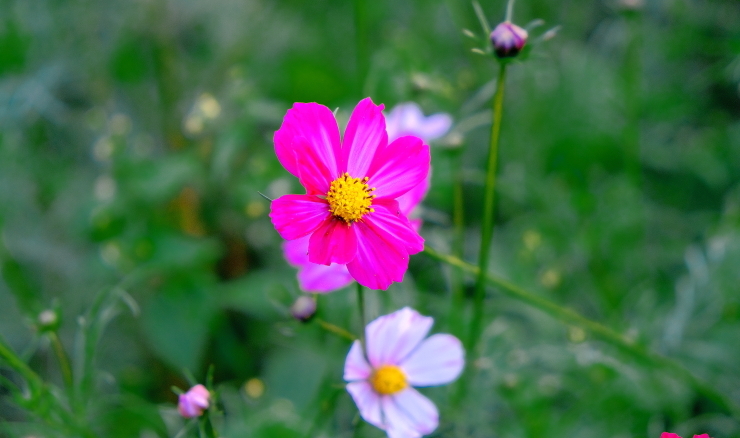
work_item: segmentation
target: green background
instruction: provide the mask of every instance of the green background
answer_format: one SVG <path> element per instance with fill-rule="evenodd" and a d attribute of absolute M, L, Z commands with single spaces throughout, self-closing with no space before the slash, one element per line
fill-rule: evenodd
<path fill-rule="evenodd" d="M 471 4 L 455 0 L 208 0 L 141 0 L 100 2 L 85 0 L 5 0 L 0 6 L 0 333 L 40 375 L 62 388 L 59 366 L 37 316 L 47 308 L 60 312 L 59 335 L 77 368 L 81 362 L 79 329 L 90 321 L 110 321 L 97 344 L 91 393 L 80 413 L 100 437 L 173 436 L 182 428 L 171 386 L 188 387 L 185 368 L 201 382 L 212 363 L 220 401 L 216 423 L 225 437 L 381 437 L 384 433 L 366 424 L 356 427 L 356 408 L 342 387 L 342 365 L 349 343 L 312 324 L 294 322 L 286 311 L 300 292 L 268 216 L 269 197 L 302 192 L 298 182 L 277 163 L 271 138 L 292 102 L 318 102 L 338 111 L 341 124 L 361 98 L 368 96 L 389 108 L 404 101 L 417 101 L 427 114 L 446 111 L 456 120 L 452 133 L 432 146 L 433 182 L 422 213 L 426 243 L 447 254 L 453 249 L 453 181 L 461 175 L 464 195 L 464 259 L 476 261 L 496 61 L 470 51 L 487 45 Z M 740 4 L 735 0 L 647 0 L 643 2 L 519 0 L 513 20 L 522 26 L 538 18 L 547 24 L 531 31 L 527 58 L 509 65 L 501 139 L 498 195 L 491 271 L 618 331 L 631 341 L 674 359 L 735 402 L 740 404 Z M 423 390 L 441 408 L 440 437 L 657 437 L 666 429 L 686 435 L 707 432 L 716 438 L 740 436 L 740 418 L 735 418 L 671 373 L 633 358 L 494 290 L 486 302 L 486 324 L 472 389 L 461 409 L 452 409 L 450 387 Z M 448 319 L 454 271 L 422 253 L 413 257 L 405 281 L 384 292 L 368 291 L 368 313 L 374 317 L 408 305 L 436 318 L 435 330 L 463 335 Z M 69 436 L 67 431 L 52 429 L 18 406 L 0 388 L 0 436 Z M 319 317 L 357 333 L 360 327 L 352 288 L 319 297 Z M 91 313 L 96 296 L 115 287 L 124 298 Z M 503 18 L 504 2 L 483 1 L 481 5 L 492 24 Z M 243 385 L 254 377 L 265 383 L 265 393 L 252 398 Z M 562 26 L 555 37 L 543 42 L 539 36 L 556 25 Z M 464 289 L 472 294 L 472 279 L 466 277 Z M 0 376 L 18 379 L 0 366 Z"/>

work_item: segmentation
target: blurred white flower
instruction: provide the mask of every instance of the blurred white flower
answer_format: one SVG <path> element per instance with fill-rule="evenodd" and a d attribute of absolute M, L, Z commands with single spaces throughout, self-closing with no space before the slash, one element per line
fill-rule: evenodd
<path fill-rule="evenodd" d="M 386 126 L 389 142 L 406 135 L 411 135 L 419 137 L 426 143 L 444 136 L 450 129 L 453 121 L 451 115 L 444 113 L 439 113 L 428 116 L 424 116 L 422 109 L 415 103 L 411 102 L 407 102 L 396 105 L 386 117 Z"/>

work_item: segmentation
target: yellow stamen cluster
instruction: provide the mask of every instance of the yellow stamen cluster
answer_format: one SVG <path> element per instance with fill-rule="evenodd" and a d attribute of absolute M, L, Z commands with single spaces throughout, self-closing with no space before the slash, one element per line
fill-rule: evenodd
<path fill-rule="evenodd" d="M 398 392 L 406 388 L 408 385 L 405 374 L 403 372 L 399 367 L 392 365 L 384 365 L 374 371 L 369 380 L 372 386 L 376 392 L 382 395 L 390 395 Z"/>
<path fill-rule="evenodd" d="M 369 194 L 376 189 L 368 187 L 367 182 L 369 178 L 353 178 L 346 172 L 332 182 L 326 198 L 329 204 L 331 214 L 349 224 L 359 220 L 364 214 L 375 211 L 371 207 L 372 199 L 376 196 Z"/>

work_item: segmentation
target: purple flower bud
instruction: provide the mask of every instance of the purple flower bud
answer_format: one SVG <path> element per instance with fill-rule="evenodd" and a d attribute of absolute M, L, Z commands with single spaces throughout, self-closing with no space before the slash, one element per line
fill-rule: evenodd
<path fill-rule="evenodd" d="M 210 400 L 210 393 L 203 385 L 199 384 L 194 386 L 185 393 L 179 396 L 178 407 L 179 413 L 185 418 L 191 418 L 200 416 L 203 412 L 203 410 L 208 409 Z"/>
<path fill-rule="evenodd" d="M 515 24 L 508 22 L 502 22 L 492 32 L 490 36 L 496 55 L 500 58 L 513 57 L 518 54 L 527 42 L 528 32 Z"/>
<path fill-rule="evenodd" d="M 298 298 L 290 308 L 290 312 L 293 317 L 298 320 L 303 322 L 307 321 L 315 314 L 316 310 L 316 303 L 315 299 L 307 295 L 303 295 Z"/>

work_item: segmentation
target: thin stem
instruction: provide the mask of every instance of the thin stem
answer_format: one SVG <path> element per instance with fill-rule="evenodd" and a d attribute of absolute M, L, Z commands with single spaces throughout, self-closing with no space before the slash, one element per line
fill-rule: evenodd
<path fill-rule="evenodd" d="M 497 286 L 499 291 L 505 295 L 523 302 L 528 305 L 539 310 L 564 323 L 580 327 L 594 336 L 610 344 L 625 353 L 637 359 L 671 371 L 678 377 L 683 379 L 699 393 L 711 400 L 736 418 L 740 420 L 740 407 L 729 398 L 695 376 L 678 362 L 653 352 L 638 344 L 633 340 L 595 321 L 589 319 L 572 310 L 556 304 L 502 278 L 487 273 L 484 280 L 491 285 Z M 453 256 L 441 254 L 427 246 L 425 250 L 426 254 L 440 261 L 457 267 L 474 275 L 479 275 L 480 269 Z"/>
<path fill-rule="evenodd" d="M 330 323 L 320 318 L 315 318 L 316 322 L 324 329 L 332 333 L 348 340 L 353 341 L 358 338 L 350 332 L 341 327 Z"/>
<path fill-rule="evenodd" d="M 481 334 L 486 281 L 486 272 L 490 257 L 490 249 L 492 241 L 494 224 L 494 207 L 499 137 L 502 118 L 504 89 L 506 70 L 506 64 L 501 62 L 496 91 L 493 100 L 493 118 L 490 139 L 490 144 L 486 178 L 481 244 L 478 263 L 479 273 L 476 280 L 473 309 L 473 317 L 471 322 L 467 345 L 468 352 L 473 352 Z"/>
<path fill-rule="evenodd" d="M 358 308 L 359 312 L 360 328 L 360 339 L 363 347 L 363 351 L 367 352 L 366 351 L 365 326 L 365 316 L 364 293 L 363 286 L 356 282 L 357 292 Z"/>
<path fill-rule="evenodd" d="M 55 353 L 59 361 L 63 379 L 67 388 L 72 388 L 73 384 L 73 375 L 68 356 L 56 332 L 50 331 L 48 335 Z"/>
<path fill-rule="evenodd" d="M 509 0 L 507 6 L 505 21 L 507 22 L 511 22 L 513 13 L 513 10 L 514 0 Z"/>
<path fill-rule="evenodd" d="M 32 370 L 6 345 L 4 340 L 0 337 L 0 361 L 4 361 L 11 368 L 20 374 L 24 378 L 31 389 L 34 393 L 41 390 L 44 384 L 41 378 Z"/>

